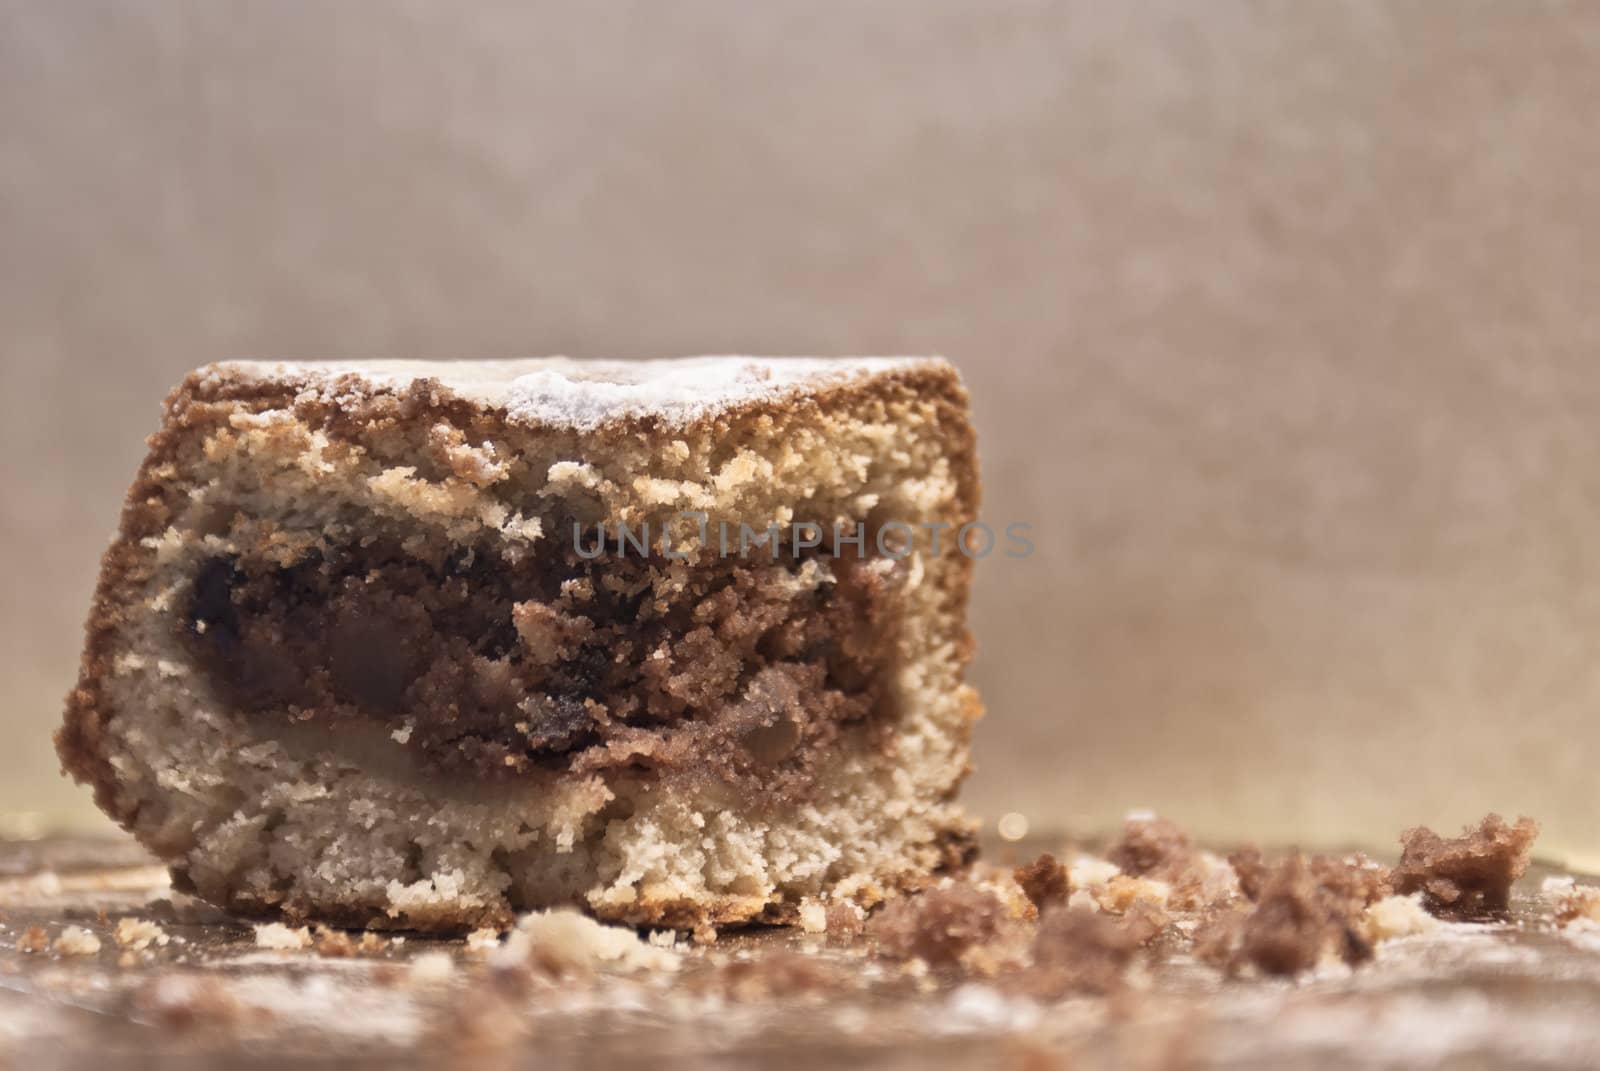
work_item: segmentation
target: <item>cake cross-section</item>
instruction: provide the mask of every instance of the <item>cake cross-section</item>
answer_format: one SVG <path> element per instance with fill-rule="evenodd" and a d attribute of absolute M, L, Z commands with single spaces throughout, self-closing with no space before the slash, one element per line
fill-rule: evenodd
<path fill-rule="evenodd" d="M 685 927 L 794 918 L 803 900 L 872 902 L 916 886 L 969 852 L 971 828 L 955 801 L 980 703 L 963 678 L 972 647 L 964 618 L 973 561 L 958 535 L 977 520 L 978 475 L 965 394 L 954 368 L 937 358 L 763 359 L 725 357 L 635 362 L 527 361 L 218 364 L 195 371 L 171 395 L 102 567 L 80 676 L 56 742 L 67 771 L 93 786 L 98 804 L 171 867 L 176 886 L 237 911 L 352 925 L 446 931 L 502 923 L 516 911 L 572 903 L 616 921 Z"/>

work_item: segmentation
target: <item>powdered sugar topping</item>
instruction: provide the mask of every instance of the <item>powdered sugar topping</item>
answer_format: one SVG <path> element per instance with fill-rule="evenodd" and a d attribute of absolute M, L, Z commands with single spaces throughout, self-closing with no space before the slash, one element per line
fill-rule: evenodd
<path fill-rule="evenodd" d="M 492 361 L 227 362 L 207 370 L 219 376 L 263 380 L 307 378 L 333 388 L 341 376 L 354 375 L 374 385 L 400 389 L 417 380 L 431 379 L 464 398 L 505 410 L 513 421 L 588 431 L 608 422 L 649 416 L 669 425 L 683 425 L 747 403 L 777 399 L 893 371 L 940 363 L 937 358 L 895 357 L 859 357 L 847 358 L 718 356 L 631 361 L 611 360 L 580 361 L 562 357 Z"/>

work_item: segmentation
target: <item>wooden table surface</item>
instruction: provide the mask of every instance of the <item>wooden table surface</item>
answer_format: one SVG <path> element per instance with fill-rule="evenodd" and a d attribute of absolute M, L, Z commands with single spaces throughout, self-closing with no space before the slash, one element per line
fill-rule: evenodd
<path fill-rule="evenodd" d="M 1600 1062 L 1600 934 L 1555 928 L 1538 886 L 1553 871 L 1536 866 L 1519 884 L 1509 922 L 1446 925 L 1435 933 L 1381 943 L 1376 961 L 1356 971 L 1325 969 L 1300 980 L 1222 979 L 1177 945 L 1159 946 L 1137 985 L 1117 997 L 1076 997 L 1045 1004 L 1009 995 L 985 981 L 934 973 L 918 978 L 862 948 L 786 929 L 724 934 L 712 945 L 686 945 L 682 970 L 507 986 L 466 943 L 412 937 L 344 957 L 260 948 L 251 927 L 169 889 L 164 871 L 129 841 L 51 838 L 0 844 L 0 1065 L 25 1068 L 352 1066 L 727 1067 L 1264 1067 L 1582 1067 Z M 760 963 L 783 953 L 845 983 L 777 994 L 706 983 L 733 964 Z M 126 916 L 158 922 L 171 937 L 167 944 L 136 953 L 117 946 L 113 929 Z M 73 924 L 100 937 L 99 952 L 24 951 Z M 1002 863 L 1059 844 L 987 845 L 988 856 Z M 446 971 L 437 955 L 416 969 L 417 957 L 442 949 L 457 963 Z"/>

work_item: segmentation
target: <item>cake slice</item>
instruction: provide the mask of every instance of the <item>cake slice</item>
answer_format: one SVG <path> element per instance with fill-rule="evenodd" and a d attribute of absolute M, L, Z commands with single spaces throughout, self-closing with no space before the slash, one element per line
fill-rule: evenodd
<path fill-rule="evenodd" d="M 974 443 L 959 375 L 940 359 L 693 359 L 635 362 L 222 363 L 193 372 L 170 397 L 102 568 L 81 671 L 56 742 L 67 772 L 93 786 L 98 804 L 171 866 L 177 886 L 237 911 L 349 925 L 447 931 L 502 923 L 515 911 L 572 903 L 610 920 L 681 927 L 792 919 L 808 897 L 873 903 L 967 854 L 972 832 L 954 800 L 980 704 L 962 678 L 972 647 L 964 622 L 972 560 L 957 535 L 975 517 L 978 489 Z"/>

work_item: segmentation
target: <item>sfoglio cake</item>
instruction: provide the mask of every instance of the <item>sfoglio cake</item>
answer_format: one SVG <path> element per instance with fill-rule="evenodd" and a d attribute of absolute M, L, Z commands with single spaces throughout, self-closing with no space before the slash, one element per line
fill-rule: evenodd
<path fill-rule="evenodd" d="M 67 771 L 93 787 L 100 806 L 171 866 L 177 886 L 234 910 L 351 925 L 448 931 L 500 923 L 517 910 L 578 903 L 602 918 L 671 927 L 791 919 L 806 898 L 869 903 L 917 885 L 970 850 L 971 828 L 955 801 L 980 703 L 963 678 L 972 647 L 964 618 L 973 561 L 952 534 L 976 519 L 979 485 L 965 393 L 955 369 L 937 358 L 765 359 L 722 357 L 635 362 L 523 361 L 215 364 L 192 373 L 171 395 L 101 570 L 80 677 L 56 741 Z"/>

